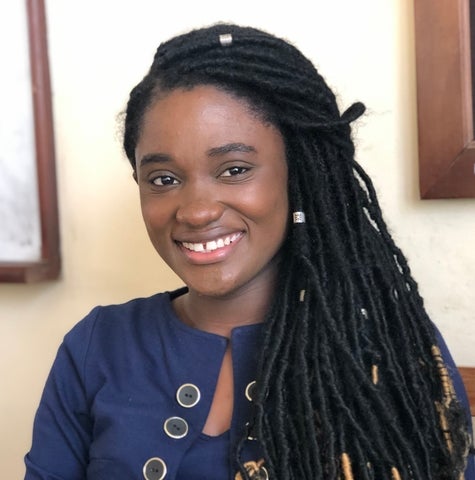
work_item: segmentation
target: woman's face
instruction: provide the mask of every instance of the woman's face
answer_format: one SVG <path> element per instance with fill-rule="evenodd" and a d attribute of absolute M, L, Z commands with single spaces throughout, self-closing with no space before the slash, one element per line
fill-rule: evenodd
<path fill-rule="evenodd" d="M 164 260 L 191 290 L 202 295 L 224 296 L 242 293 L 249 289 L 265 287 L 275 280 L 276 268 L 275 257 L 285 237 L 288 216 L 287 171 L 284 142 L 278 130 L 273 126 L 263 123 L 245 102 L 211 86 L 198 86 L 190 90 L 177 89 L 158 100 L 145 114 L 140 137 L 136 148 L 137 174 L 143 218 L 153 245 Z"/>

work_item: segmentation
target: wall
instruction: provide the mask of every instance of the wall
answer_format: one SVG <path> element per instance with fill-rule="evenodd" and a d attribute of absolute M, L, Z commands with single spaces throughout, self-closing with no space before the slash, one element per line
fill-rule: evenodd
<path fill-rule="evenodd" d="M 368 114 L 356 124 L 358 158 L 372 176 L 391 230 L 408 257 L 432 318 L 442 330 L 459 364 L 475 365 L 475 355 L 471 347 L 475 339 L 473 274 L 475 267 L 472 241 L 475 237 L 474 200 L 419 201 L 417 190 L 417 144 L 412 1 L 406 0 L 348 0 L 272 3 L 272 10 L 257 1 L 224 2 L 220 1 L 182 2 L 87 0 L 72 2 L 46 0 L 47 7 L 56 137 L 58 182 L 60 203 L 63 268 L 61 280 L 35 285 L 0 285 L 0 375 L 3 393 L 0 399 L 0 462 L 3 478 L 23 478 L 22 456 L 29 447 L 33 416 L 49 368 L 63 334 L 96 304 L 116 302 L 177 286 L 180 282 L 166 270 L 149 245 L 141 222 L 137 192 L 127 162 L 121 153 L 117 115 L 123 109 L 129 90 L 147 70 L 157 44 L 171 35 L 196 26 L 223 20 L 255 25 L 288 38 L 313 59 L 330 84 L 337 90 L 342 109 L 359 99 L 368 106 Z"/>

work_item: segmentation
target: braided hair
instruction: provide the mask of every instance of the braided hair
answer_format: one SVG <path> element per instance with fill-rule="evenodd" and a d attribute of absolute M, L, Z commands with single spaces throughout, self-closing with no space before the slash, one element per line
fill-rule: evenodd
<path fill-rule="evenodd" d="M 307 222 L 291 225 L 282 248 L 278 285 L 266 319 L 254 399 L 253 434 L 260 441 L 271 480 L 345 479 L 459 479 L 463 474 L 468 447 L 467 422 L 436 344 L 436 335 L 406 261 L 385 225 L 371 180 L 356 161 L 349 123 L 364 112 L 364 105 L 356 103 L 340 116 L 335 97 L 311 62 L 289 43 L 257 29 L 220 24 L 183 34 L 159 46 L 149 72 L 131 92 L 125 116 L 124 149 L 135 170 L 135 148 L 139 138 L 143 116 L 157 98 L 177 88 L 190 89 L 198 85 L 211 85 L 245 100 L 261 119 L 276 126 L 284 137 L 288 167 L 288 192 L 291 211 L 303 211 Z M 240 450 L 246 436 L 236 448 L 236 463 L 244 478 L 250 478 L 240 461 Z"/>

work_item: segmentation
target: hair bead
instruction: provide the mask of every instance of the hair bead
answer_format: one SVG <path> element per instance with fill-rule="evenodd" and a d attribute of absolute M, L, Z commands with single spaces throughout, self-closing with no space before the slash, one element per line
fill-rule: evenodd
<path fill-rule="evenodd" d="M 305 217 L 305 213 L 301 211 L 295 211 L 297 212 L 293 212 L 293 223 L 296 224 L 305 223 L 306 221 Z"/>
<path fill-rule="evenodd" d="M 219 34 L 219 39 L 221 46 L 226 47 L 231 45 L 233 41 L 233 39 L 232 34 L 221 34 L 220 36 Z"/>

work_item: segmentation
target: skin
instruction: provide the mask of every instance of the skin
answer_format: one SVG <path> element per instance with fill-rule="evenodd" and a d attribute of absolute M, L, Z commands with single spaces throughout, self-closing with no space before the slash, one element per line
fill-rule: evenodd
<path fill-rule="evenodd" d="M 278 261 L 278 254 L 286 233 L 288 217 L 287 168 L 284 143 L 281 134 L 275 127 L 260 120 L 244 101 L 211 86 L 197 86 L 190 90 L 177 89 L 159 98 L 146 112 L 135 153 L 137 165 L 135 176 L 139 187 L 142 213 L 149 236 L 157 252 L 188 287 L 188 293 L 174 300 L 173 306 L 180 319 L 193 327 L 230 338 L 233 327 L 262 322 L 274 292 Z M 216 436 L 229 428 L 233 405 L 233 384 L 231 351 L 229 347 L 224 357 L 215 395 L 204 432 Z"/>

